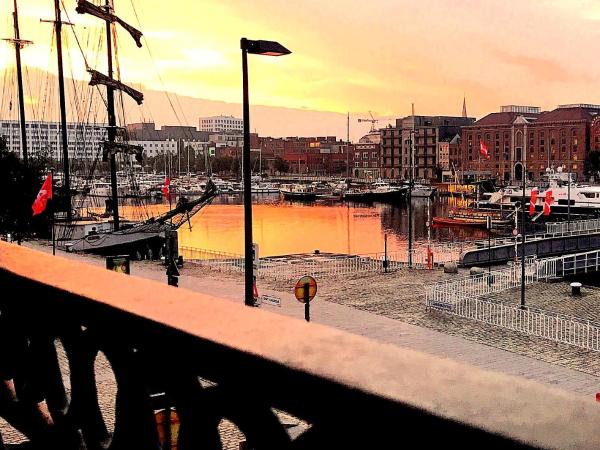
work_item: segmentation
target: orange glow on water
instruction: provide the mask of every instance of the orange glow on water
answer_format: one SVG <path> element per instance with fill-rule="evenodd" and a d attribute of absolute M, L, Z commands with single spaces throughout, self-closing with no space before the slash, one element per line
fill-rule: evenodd
<path fill-rule="evenodd" d="M 388 235 L 388 251 L 403 250 L 407 248 L 408 215 L 406 207 L 378 204 L 370 206 L 319 203 L 315 204 L 290 203 L 271 197 L 258 200 L 265 203 L 253 204 L 253 239 L 259 246 L 260 256 L 268 256 L 310 252 L 314 251 L 358 254 L 384 252 L 384 235 Z M 243 206 L 239 197 L 234 199 L 220 198 L 203 209 L 191 219 L 191 231 L 187 221 L 178 229 L 179 246 L 239 254 L 244 253 Z M 431 232 L 432 242 L 445 242 L 485 237 L 485 232 L 477 229 L 461 228 L 433 228 Z M 168 202 L 149 204 L 142 208 L 131 205 L 120 205 L 120 217 L 132 220 L 144 220 L 151 216 L 155 217 L 169 210 Z M 427 240 L 427 201 L 417 199 L 413 204 L 413 230 L 415 242 Z M 431 206 L 431 216 L 446 215 L 449 208 L 467 206 L 468 200 L 450 199 L 436 200 Z M 98 207 L 95 212 L 103 212 Z"/>
<path fill-rule="evenodd" d="M 328 252 L 365 253 L 383 251 L 383 239 L 380 214 L 372 208 L 360 208 L 292 205 L 253 205 L 253 240 L 259 244 L 260 254 L 264 256 L 292 253 L 311 252 L 317 249 Z M 243 253 L 243 205 L 212 205 L 194 218 L 191 231 L 184 225 L 179 231 L 179 245 L 237 253 Z M 396 237 L 390 237 L 389 244 L 399 246 L 401 240 Z"/>

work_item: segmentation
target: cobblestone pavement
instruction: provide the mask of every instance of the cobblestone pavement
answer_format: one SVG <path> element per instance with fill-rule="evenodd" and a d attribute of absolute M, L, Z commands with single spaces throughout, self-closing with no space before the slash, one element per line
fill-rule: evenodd
<path fill-rule="evenodd" d="M 572 296 L 569 282 L 564 281 L 549 283 L 538 283 L 527 287 L 526 296 L 526 304 L 532 307 L 555 313 L 576 317 L 596 323 L 600 323 L 600 288 L 586 284 L 583 284 L 581 291 L 581 296 Z M 487 296 L 486 298 L 510 304 L 519 304 L 520 300 L 520 289 L 511 289 L 511 290 Z"/>
<path fill-rule="evenodd" d="M 420 332 L 428 337 L 412 348 L 460 360 L 503 372 L 529 377 L 527 370 L 521 373 L 514 371 L 510 364 L 505 368 L 506 358 L 491 351 L 490 347 L 593 375 L 592 385 L 587 386 L 584 390 L 596 386 L 600 389 L 600 358 L 598 353 L 524 334 L 455 316 L 425 309 L 425 286 L 457 275 L 444 274 L 442 270 L 427 271 L 403 269 L 389 274 L 356 274 L 351 277 L 329 277 L 319 283 L 318 300 L 337 304 L 443 333 L 446 337 L 428 335 L 424 329 Z M 450 343 L 450 336 L 459 337 L 488 346 L 476 348 L 478 356 L 469 361 L 467 355 L 470 350 L 460 348 L 466 344 Z M 194 268 L 196 277 L 214 277 L 241 282 L 241 275 L 209 271 L 203 268 Z M 341 323 L 322 322 L 380 340 L 382 333 Z M 279 292 L 291 292 L 292 287 L 290 283 L 262 280 L 258 283 Z M 444 339 L 446 344 L 438 345 L 437 339 Z M 535 292 L 528 292 L 528 297 L 537 297 Z M 501 363 L 497 364 L 492 361 L 496 356 Z M 399 344 L 410 346 L 407 342 L 400 340 Z M 540 285 L 537 289 L 543 290 L 547 285 Z M 482 352 L 492 353 L 488 356 L 478 354 Z M 555 384 L 556 380 L 551 378 L 550 383 Z"/>
<path fill-rule="evenodd" d="M 458 276 L 445 274 L 440 270 L 429 272 L 405 269 L 388 274 L 358 274 L 347 277 L 330 277 L 319 280 L 318 296 L 311 305 L 311 320 L 320 323 L 377 340 L 456 360 L 487 369 L 538 381 L 590 398 L 600 391 L 600 359 L 598 354 L 562 344 L 552 342 L 442 313 L 427 312 L 424 307 L 425 286 L 445 278 Z M 243 303 L 243 280 L 241 275 L 209 270 L 201 266 L 186 263 L 181 272 L 179 287 L 206 293 L 223 299 Z M 291 283 L 277 283 L 259 280 L 259 293 L 275 295 L 281 298 L 281 307 L 262 305 L 262 309 L 303 319 L 303 305 L 294 300 Z M 166 282 L 165 269 L 155 263 L 133 262 L 131 275 Z M 227 448 L 236 449 L 242 434 L 231 424 L 224 421 L 221 425 Z M 69 258 L 104 267 L 104 259 L 62 254 Z M 100 387 L 110 397 L 115 387 L 108 382 Z M 104 368 L 105 378 L 110 379 L 112 374 L 108 368 Z M 537 296 L 528 286 L 528 296 Z M 108 400 L 107 411 L 115 403 Z"/>

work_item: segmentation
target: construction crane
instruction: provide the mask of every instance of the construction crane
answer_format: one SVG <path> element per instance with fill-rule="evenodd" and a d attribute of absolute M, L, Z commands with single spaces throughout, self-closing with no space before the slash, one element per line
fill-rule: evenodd
<path fill-rule="evenodd" d="M 375 124 L 380 120 L 374 118 L 372 113 L 373 112 L 369 111 L 369 114 L 371 118 L 369 119 L 358 118 L 358 122 L 360 123 L 365 122 L 370 122 L 371 124 L 371 128 L 370 132 L 375 132 Z"/>

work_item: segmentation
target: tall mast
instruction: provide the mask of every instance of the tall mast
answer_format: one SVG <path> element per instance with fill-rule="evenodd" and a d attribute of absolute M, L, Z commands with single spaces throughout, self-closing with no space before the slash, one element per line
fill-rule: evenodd
<path fill-rule="evenodd" d="M 349 171 L 350 173 L 349 162 L 350 140 L 349 136 L 350 124 L 349 111 L 347 114 L 347 128 L 346 155 L 346 178 L 349 179 Z"/>
<path fill-rule="evenodd" d="M 120 227 L 119 218 L 118 195 L 118 190 L 116 168 L 116 153 L 110 152 L 110 168 L 111 186 L 113 205 L 113 213 L 114 231 L 118 231 Z M 116 139 L 116 121 L 114 97 L 114 87 L 107 85 L 107 101 L 108 123 L 108 139 L 109 143 L 114 143 Z M 108 62 L 108 77 L 112 79 L 113 75 L 112 37 L 112 22 L 106 19 L 107 50 Z M 112 8 L 110 4 L 110 0 L 106 0 L 105 6 L 107 14 L 112 14 Z"/>
<path fill-rule="evenodd" d="M 110 0 L 106 0 L 104 7 L 97 6 L 87 0 L 78 0 L 76 11 L 80 14 L 89 14 L 106 22 L 108 69 L 108 75 L 104 75 L 98 71 L 88 68 L 88 72 L 91 74 L 90 86 L 103 85 L 107 88 L 107 103 L 108 125 L 107 135 L 108 141 L 104 143 L 104 155 L 109 154 L 111 182 L 111 194 L 113 205 L 113 213 L 114 231 L 118 231 L 120 227 L 119 218 L 118 191 L 116 169 L 116 152 L 133 154 L 141 161 L 142 147 L 129 145 L 122 142 L 116 142 L 117 128 L 115 111 L 114 94 L 114 89 L 124 92 L 134 99 L 140 106 L 143 102 L 143 94 L 113 78 L 113 58 L 112 51 L 113 23 L 116 22 L 126 29 L 135 41 L 138 47 L 142 47 L 141 40 L 142 36 L 141 32 L 114 15 Z"/>
<path fill-rule="evenodd" d="M 408 259 L 409 267 L 412 267 L 413 254 L 412 253 L 413 228 L 412 219 L 412 194 L 414 179 L 414 142 L 416 138 L 415 133 L 415 121 L 414 102 L 412 105 L 412 129 L 410 133 L 410 152 L 409 161 L 410 165 L 409 178 L 408 203 Z"/>
<path fill-rule="evenodd" d="M 62 24 L 59 0 L 55 0 L 55 26 L 57 46 L 58 70 L 59 92 L 61 121 L 62 146 L 64 181 L 64 194 L 67 207 L 67 220 L 72 221 L 72 214 L 70 184 L 70 169 L 69 162 L 68 141 L 65 96 L 65 89 L 63 69 L 62 38 Z"/>
<path fill-rule="evenodd" d="M 19 103 L 20 123 L 21 139 L 21 145 L 23 160 L 26 165 L 28 164 L 28 155 L 27 144 L 25 114 L 24 95 L 21 58 L 21 49 L 27 44 L 32 43 L 29 41 L 21 41 L 20 36 L 18 14 L 17 0 L 14 0 L 14 10 L 13 14 L 14 22 L 14 38 L 13 42 L 15 47 L 16 61 Z"/>

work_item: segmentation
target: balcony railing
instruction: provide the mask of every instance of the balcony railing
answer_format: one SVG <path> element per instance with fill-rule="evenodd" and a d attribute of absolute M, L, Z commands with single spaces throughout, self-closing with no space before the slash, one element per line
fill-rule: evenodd
<path fill-rule="evenodd" d="M 591 399 L 570 395 L 527 380 L 485 371 L 470 366 L 373 341 L 315 324 L 280 316 L 240 304 L 44 254 L 11 244 L 0 243 L 0 332 L 0 369 L 4 380 L 15 379 L 17 400 L 6 393 L 7 382 L 0 384 L 0 414 L 42 449 L 161 449 L 155 416 L 157 393 L 163 406 L 176 411 L 180 421 L 178 449 L 220 449 L 226 441 L 218 426 L 224 417 L 238 427 L 250 449 L 377 449 L 402 447 L 437 448 L 594 448 L 600 447 L 600 406 Z M 100 408 L 99 401 L 105 394 L 94 365 L 100 351 L 108 360 L 116 381 L 116 401 L 107 411 Z M 275 408 L 299 419 L 305 426 L 299 435 L 289 433 Z M 35 406 L 45 398 L 55 425 L 42 425 Z M 68 360 L 68 376 L 56 357 L 58 347 Z M 114 410 L 114 425 L 105 419 Z"/>

